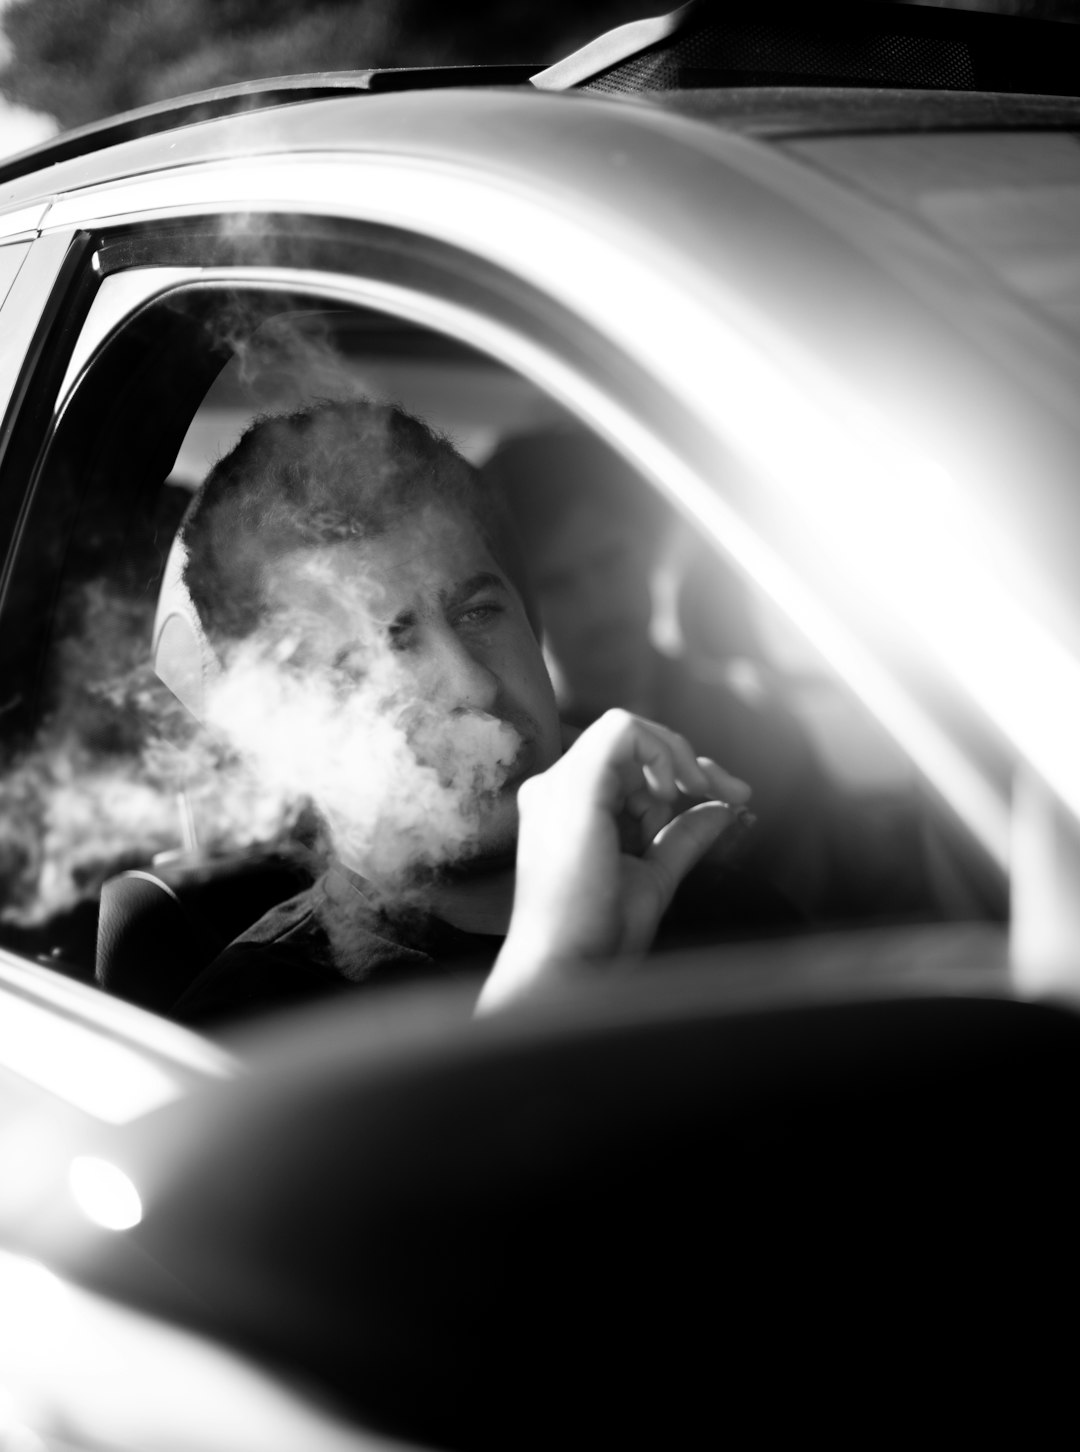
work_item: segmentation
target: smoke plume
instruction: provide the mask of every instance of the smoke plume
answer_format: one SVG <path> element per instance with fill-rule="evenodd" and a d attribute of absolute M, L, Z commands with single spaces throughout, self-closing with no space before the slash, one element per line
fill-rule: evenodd
<path fill-rule="evenodd" d="M 154 603 L 123 594 L 98 580 L 80 586 L 68 614 L 78 623 L 58 646 L 46 718 L 33 745 L 19 754 L 0 775 L 0 887 L 5 921 L 27 927 L 44 923 L 96 896 L 105 878 L 129 867 L 148 866 L 156 855 L 183 851 L 188 820 L 198 822 L 201 858 L 289 842 L 305 803 L 268 792 L 224 735 L 200 728 L 153 674 L 149 654 Z"/>
<path fill-rule="evenodd" d="M 291 569 L 279 570 L 276 603 L 266 627 L 232 649 L 206 697 L 209 726 L 245 759 L 270 800 L 284 802 L 311 797 L 325 817 L 337 855 L 396 899 L 405 897 L 414 881 L 468 856 L 475 847 L 484 809 L 495 801 L 522 748 L 522 738 L 511 724 L 483 712 L 446 713 L 422 696 L 401 652 L 395 650 L 378 592 L 361 577 L 344 583 L 317 552 L 297 559 Z M 324 603 L 333 597 L 332 616 Z"/>

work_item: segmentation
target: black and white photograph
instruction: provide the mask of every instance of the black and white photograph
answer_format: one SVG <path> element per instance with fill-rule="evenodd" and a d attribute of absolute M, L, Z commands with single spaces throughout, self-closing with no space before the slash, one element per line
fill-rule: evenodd
<path fill-rule="evenodd" d="M 0 0 L 0 1452 L 702 1452 L 707 1449 L 1056 1447 L 1071 1440 L 1079 1285 L 1072 1111 L 1080 1118 L 1080 0 L 539 0 Z"/>

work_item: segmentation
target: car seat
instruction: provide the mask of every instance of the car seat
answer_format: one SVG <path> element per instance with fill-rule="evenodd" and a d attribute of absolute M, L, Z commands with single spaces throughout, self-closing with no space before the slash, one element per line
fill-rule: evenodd
<path fill-rule="evenodd" d="M 301 858 L 262 851 L 203 861 L 179 860 L 147 870 L 128 870 L 105 881 L 101 892 L 94 980 L 105 990 L 157 1012 L 167 1013 L 198 975 L 224 948 L 272 907 L 303 889 L 312 879 Z"/>

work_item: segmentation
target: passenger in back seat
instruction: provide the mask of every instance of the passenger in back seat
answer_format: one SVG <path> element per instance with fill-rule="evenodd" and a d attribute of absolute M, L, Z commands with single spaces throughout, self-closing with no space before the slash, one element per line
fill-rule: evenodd
<path fill-rule="evenodd" d="M 768 883 L 810 916 L 819 902 L 827 866 L 823 776 L 805 731 L 776 691 L 769 692 L 759 669 L 751 685 L 738 689 L 739 676 L 706 675 L 688 655 L 663 652 L 650 639 L 654 610 L 651 586 L 670 525 L 653 492 L 607 445 L 581 431 L 547 430 L 514 436 L 502 442 L 482 468 L 483 477 L 505 499 L 513 515 L 544 628 L 545 652 L 553 670 L 561 718 L 583 728 L 611 708 L 624 708 L 665 723 L 754 785 L 757 823 L 742 860 L 744 871 Z M 726 603 L 730 612 L 747 614 L 747 604 L 735 584 Z M 680 920 L 686 926 L 692 893 L 683 889 Z M 701 907 L 707 912 L 712 884 L 701 880 Z M 749 634 L 745 623 L 734 620 L 731 634 Z M 709 564 L 716 575 L 725 567 L 714 555 Z"/>

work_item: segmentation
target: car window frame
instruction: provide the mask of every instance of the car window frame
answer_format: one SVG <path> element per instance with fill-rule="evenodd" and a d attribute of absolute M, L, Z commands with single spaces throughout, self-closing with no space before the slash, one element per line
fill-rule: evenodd
<path fill-rule="evenodd" d="M 375 309 L 455 337 L 509 366 L 553 396 L 614 447 L 700 529 L 713 547 L 727 552 L 741 570 L 760 545 L 732 502 L 710 489 L 704 521 L 700 504 L 706 470 L 698 461 L 708 455 L 715 472 L 717 438 L 690 409 L 663 392 L 635 359 L 628 359 L 613 342 L 542 290 L 458 246 L 396 228 L 318 213 L 285 213 L 269 208 L 248 218 L 265 225 L 285 256 L 280 267 L 267 258 L 267 236 L 223 230 L 221 214 L 118 221 L 118 225 L 85 238 L 81 254 L 84 279 L 92 279 L 94 296 L 83 296 L 78 329 L 68 328 L 64 347 L 51 355 L 51 418 L 42 436 L 28 496 L 34 495 L 40 465 L 83 382 L 113 338 L 149 307 L 172 296 L 233 285 Z M 979 866 L 992 879 L 1005 865 L 1009 838 L 1007 796 L 954 748 L 949 759 L 981 793 L 988 818 L 993 847 Z M 93 299 L 104 279 L 141 273 L 130 308 L 83 335 Z M 864 656 L 857 668 L 876 670 L 877 708 L 886 697 L 902 711 L 911 708 L 887 673 Z M 313 267 L 298 266 L 298 248 L 321 247 Z M 198 275 L 177 281 L 177 269 L 197 265 Z M 839 673 L 851 685 L 850 656 Z M 786 568 L 774 558 L 766 561 L 766 571 Z M 806 610 L 815 603 L 797 583 Z M 965 835 L 972 822 L 957 810 Z M 245 245 L 260 257 L 256 262 L 244 257 Z"/>

